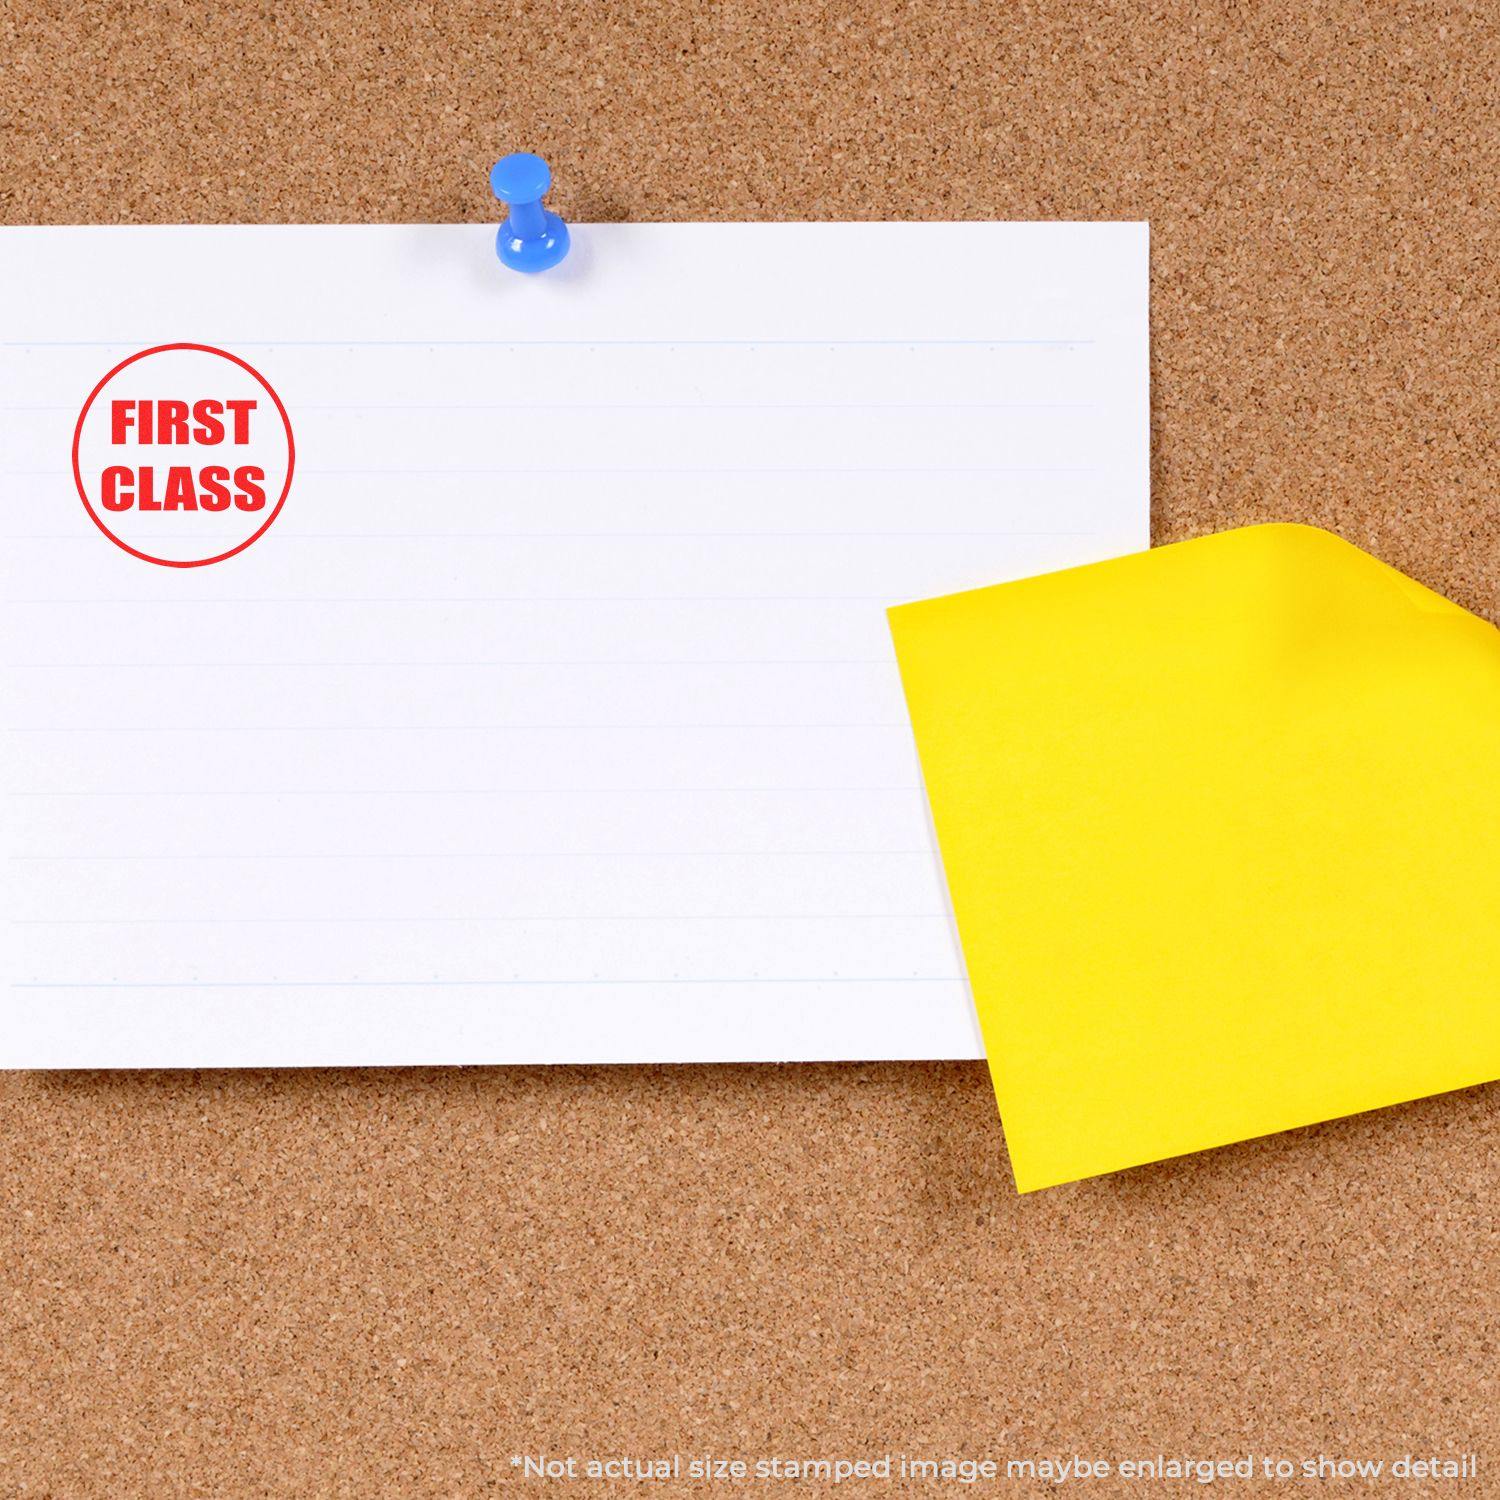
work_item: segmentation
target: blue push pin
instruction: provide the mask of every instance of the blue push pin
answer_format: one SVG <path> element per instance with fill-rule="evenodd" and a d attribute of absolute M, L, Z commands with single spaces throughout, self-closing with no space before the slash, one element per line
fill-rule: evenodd
<path fill-rule="evenodd" d="M 542 157 L 525 152 L 509 154 L 496 163 L 490 172 L 490 185 L 496 198 L 508 205 L 509 214 L 498 230 L 495 248 L 501 261 L 514 270 L 529 273 L 541 272 L 558 264 L 568 254 L 570 238 L 566 223 L 542 206 L 541 200 L 551 185 L 551 172 Z"/>

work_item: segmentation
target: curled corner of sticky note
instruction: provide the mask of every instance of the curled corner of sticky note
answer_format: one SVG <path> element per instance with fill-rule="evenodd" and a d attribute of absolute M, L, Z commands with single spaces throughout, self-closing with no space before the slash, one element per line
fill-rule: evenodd
<path fill-rule="evenodd" d="M 894 608 L 889 617 L 950 891 L 1018 1186 L 1026 1191 L 1495 1079 L 1500 1067 L 1500 631 L 1336 536 L 1307 526 L 1254 526 L 1050 575 Z"/>

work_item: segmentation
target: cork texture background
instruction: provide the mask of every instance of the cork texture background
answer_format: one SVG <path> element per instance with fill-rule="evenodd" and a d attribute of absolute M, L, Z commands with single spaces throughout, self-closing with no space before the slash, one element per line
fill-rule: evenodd
<path fill-rule="evenodd" d="M 512 1454 L 1000 1457 L 1480 1454 L 1477 1482 L 1373 1487 L 1383 1493 L 1500 1495 L 1500 1086 L 1481 1088 L 1032 1196 L 1014 1194 L 983 1066 L 971 1065 L 0 1075 L 0 1496 L 149 1496 L 582 1494 L 606 1488 L 519 1478 Z M 641 3 L 47 3 L 0 0 L 0 222 L 487 220 L 487 164 L 522 145 L 552 160 L 557 210 L 574 219 L 1143 218 L 1152 221 L 1154 528 L 1158 542 L 1269 518 L 1322 523 L 1492 620 L 1500 616 L 1500 508 L 1495 477 L 1500 51 L 1495 8 L 1478 3 L 1061 4 L 1050 0 L 645 0 Z M 1359 1483 L 1224 1483 L 1231 1493 L 1359 1493 Z M 1206 1486 L 1093 1483 L 1089 1494 L 1212 1493 Z M 1049 1486 L 1000 1482 L 974 1493 L 1045 1494 Z M 813 1482 L 759 1493 L 833 1492 Z M 607 1493 L 668 1492 L 623 1481 Z"/>

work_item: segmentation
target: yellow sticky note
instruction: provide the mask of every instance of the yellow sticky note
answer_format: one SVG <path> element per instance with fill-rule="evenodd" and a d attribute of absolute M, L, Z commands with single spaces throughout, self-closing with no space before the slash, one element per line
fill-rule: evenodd
<path fill-rule="evenodd" d="M 1500 631 L 1332 535 L 1306 526 L 1270 525 L 1234 531 L 1101 564 L 892 609 L 891 624 L 952 900 L 1018 1186 L 1022 1192 L 1500 1077 Z"/>

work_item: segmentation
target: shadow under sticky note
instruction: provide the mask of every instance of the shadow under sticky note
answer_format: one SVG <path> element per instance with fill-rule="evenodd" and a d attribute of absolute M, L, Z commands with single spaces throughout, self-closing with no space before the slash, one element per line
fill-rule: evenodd
<path fill-rule="evenodd" d="M 1018 1187 L 1025 1191 L 1490 1080 L 1500 1064 L 1500 631 L 1326 532 L 1274 524 L 1226 533 L 1065 572 L 897 607 L 889 615 L 944 864 Z"/>

